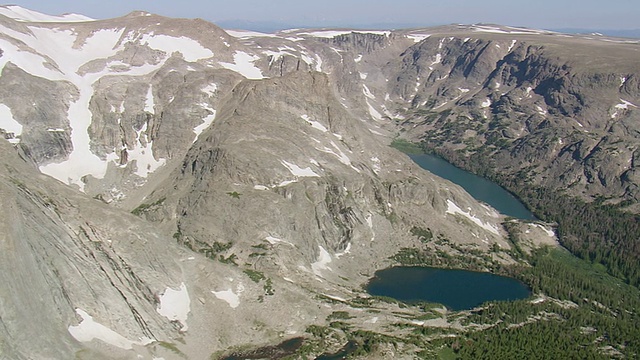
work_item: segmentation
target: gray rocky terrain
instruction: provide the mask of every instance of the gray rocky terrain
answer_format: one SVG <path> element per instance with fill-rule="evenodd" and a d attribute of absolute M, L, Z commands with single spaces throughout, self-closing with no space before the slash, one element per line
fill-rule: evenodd
<path fill-rule="evenodd" d="M 427 140 L 444 150 L 458 150 L 467 157 L 481 151 L 506 172 L 525 173 L 535 183 L 560 188 L 588 199 L 603 195 L 613 201 L 638 200 L 638 110 L 640 91 L 637 79 L 637 42 L 483 25 L 395 31 L 294 30 L 271 34 L 224 30 L 202 20 L 171 19 L 139 11 L 117 19 L 71 22 L 30 22 L 15 16 L 0 15 L 0 132 L 7 141 L 0 142 L 0 199 L 2 203 L 0 313 L 0 359 L 48 358 L 201 359 L 306 335 L 310 325 L 325 325 L 334 311 L 348 312 L 356 328 L 386 332 L 389 324 L 410 320 L 393 304 L 369 299 L 363 287 L 375 271 L 396 264 L 400 249 L 424 249 L 438 262 L 459 256 L 488 270 L 492 263 L 515 263 L 501 214 L 474 199 L 457 186 L 418 167 L 408 157 L 388 146 L 394 138 Z M 545 227 L 521 222 L 531 248 L 556 242 Z M 395 349 L 380 349 L 375 358 L 410 358 L 415 349 L 406 344 Z M 445 309 L 424 326 L 462 326 L 447 321 Z M 340 348 L 346 339 L 309 350 L 313 355 Z M 422 242 L 413 229 L 426 230 L 439 241 Z"/>

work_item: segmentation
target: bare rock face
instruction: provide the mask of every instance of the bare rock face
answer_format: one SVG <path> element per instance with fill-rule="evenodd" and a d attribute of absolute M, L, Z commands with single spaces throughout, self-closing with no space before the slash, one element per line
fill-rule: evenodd
<path fill-rule="evenodd" d="M 144 211 L 149 220 L 171 223 L 179 241 L 201 252 L 224 245 L 226 256 L 233 253 L 239 263 L 254 263 L 260 268 L 276 267 L 281 275 L 305 277 L 305 272 L 334 279 L 359 271 L 373 271 L 388 255 L 412 240 L 407 235 L 411 224 L 433 229 L 456 242 L 465 243 L 472 240 L 456 231 L 455 217 L 447 215 L 447 198 L 468 203 L 470 199 L 413 165 L 409 159 L 388 148 L 357 119 L 353 118 L 333 95 L 327 77 L 319 73 L 295 72 L 281 78 L 240 83 L 220 111 L 215 123 L 190 149 L 182 164 L 145 202 L 155 205 Z M 251 258 L 252 248 L 278 244 L 275 254 L 260 258 L 258 263 Z M 507 247 L 500 233 L 476 229 L 480 233 Z M 332 262 L 335 272 L 319 267 L 322 259 Z M 369 258 L 368 262 L 338 262 L 342 258 Z M 427 218 L 421 216 L 424 212 L 438 214 Z M 479 206 L 474 211 L 479 214 L 487 212 Z M 350 271 L 338 271 L 344 264 Z"/>
<path fill-rule="evenodd" d="M 557 189 L 567 189 L 569 194 L 589 200 L 601 196 L 615 200 L 637 200 L 637 184 L 624 174 L 632 172 L 633 154 L 638 146 L 637 134 L 630 129 L 638 122 L 637 104 L 640 93 L 634 80 L 638 69 L 632 62 L 619 60 L 629 57 L 632 45 L 618 44 L 615 51 L 604 41 L 593 43 L 590 48 L 592 59 L 582 58 L 585 47 L 584 40 L 578 38 L 556 37 L 544 41 L 538 37 L 508 35 L 507 30 L 499 35 L 471 34 L 464 32 L 433 35 L 401 54 L 400 66 L 390 64 L 388 68 L 397 69 L 393 90 L 398 97 L 413 104 L 408 110 L 403 103 L 396 105 L 408 138 L 423 139 L 443 152 L 456 151 L 468 158 L 480 152 L 489 163 L 500 172 L 511 175 L 525 171 L 531 184 Z"/>

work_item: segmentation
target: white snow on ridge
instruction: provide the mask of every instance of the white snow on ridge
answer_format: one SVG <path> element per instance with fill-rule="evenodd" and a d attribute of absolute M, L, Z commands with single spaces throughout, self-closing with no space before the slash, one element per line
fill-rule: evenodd
<path fill-rule="evenodd" d="M 64 75 L 71 76 L 77 76 L 76 71 L 83 65 L 92 60 L 108 58 L 116 54 L 121 49 L 116 47 L 125 29 L 102 29 L 93 33 L 85 41 L 82 47 L 74 46 L 78 35 L 70 30 L 63 30 L 44 28 L 33 26 L 29 27 L 35 37 L 26 36 L 29 39 L 24 39 L 26 34 L 18 37 L 38 52 L 53 59 Z"/>
<path fill-rule="evenodd" d="M 9 6 L 0 6 L 0 14 L 21 22 L 78 22 L 95 21 L 95 19 L 82 15 L 77 14 L 49 15 L 31 10 L 20 7 L 20 6 L 11 5 Z"/>
<path fill-rule="evenodd" d="M 538 30 L 522 28 L 506 27 L 499 27 L 483 25 L 473 25 L 471 28 L 473 31 L 482 32 L 504 34 L 518 35 L 531 34 L 541 34 L 550 33 L 552 32 L 542 30 Z"/>
<path fill-rule="evenodd" d="M 21 124 L 15 120 L 11 111 L 9 107 L 4 104 L 0 104 L 0 129 L 2 129 L 7 133 L 13 133 L 15 138 L 7 140 L 15 145 L 21 141 L 18 138 L 22 133 L 23 128 Z"/>
<path fill-rule="evenodd" d="M 187 289 L 185 284 L 182 282 L 179 290 L 174 290 L 170 288 L 166 288 L 164 292 L 160 297 L 160 306 L 155 310 L 161 315 L 167 318 L 171 321 L 178 321 L 182 326 L 181 331 L 187 331 L 188 327 L 186 321 L 188 317 L 188 313 L 190 312 L 190 300 Z"/>
<path fill-rule="evenodd" d="M 354 31 L 352 30 L 345 30 L 341 31 L 329 30 L 319 30 L 321 31 L 303 32 L 296 34 L 299 35 L 305 35 L 315 37 L 327 38 L 331 38 L 342 35 L 350 34 Z"/>
<path fill-rule="evenodd" d="M 245 52 L 240 51 L 236 51 L 234 55 L 234 64 L 230 63 L 220 62 L 219 64 L 225 68 L 239 73 L 248 79 L 263 79 L 264 77 L 260 69 L 255 66 L 254 62 L 259 59 L 259 56 L 251 55 Z"/>
<path fill-rule="evenodd" d="M 100 340 L 110 345 L 127 350 L 131 350 L 133 345 L 139 345 L 143 346 L 149 344 L 155 340 L 147 338 L 143 338 L 138 341 L 132 341 L 103 325 L 94 321 L 92 316 L 80 308 L 76 308 L 75 311 L 83 320 L 77 325 L 68 327 L 68 331 L 77 341 L 84 342 L 88 342 L 95 339 Z"/>
<path fill-rule="evenodd" d="M 197 41 L 193 39 L 185 37 L 176 37 L 159 34 L 157 35 L 153 33 L 145 34 L 140 38 L 139 42 L 148 46 L 153 49 L 162 51 L 170 55 L 174 52 L 180 52 L 186 61 L 191 62 L 195 62 L 201 59 L 211 58 L 215 55 L 211 50 L 204 47 Z"/>
<path fill-rule="evenodd" d="M 494 225 L 487 223 L 485 223 L 480 219 L 475 216 L 470 214 L 470 212 L 466 212 L 461 209 L 452 201 L 448 199 L 447 202 L 447 207 L 446 214 L 459 214 L 467 218 L 480 227 L 484 229 L 497 235 L 499 235 L 498 228 Z"/>
<path fill-rule="evenodd" d="M 333 38 L 337 36 L 343 35 L 347 35 L 352 33 L 356 33 L 371 34 L 389 36 L 391 32 L 389 31 L 367 30 L 317 30 L 319 31 L 303 32 L 297 33 L 297 35 L 303 35 L 315 37 L 326 38 Z"/>
<path fill-rule="evenodd" d="M 255 37 L 272 37 L 276 38 L 280 36 L 278 36 L 274 34 L 258 32 L 254 31 L 242 30 L 229 30 L 225 29 L 225 32 L 231 36 L 234 37 L 243 39 Z"/>
<path fill-rule="evenodd" d="M 430 34 L 408 34 L 407 37 L 408 38 L 412 40 L 416 43 L 422 41 L 431 36 Z"/>

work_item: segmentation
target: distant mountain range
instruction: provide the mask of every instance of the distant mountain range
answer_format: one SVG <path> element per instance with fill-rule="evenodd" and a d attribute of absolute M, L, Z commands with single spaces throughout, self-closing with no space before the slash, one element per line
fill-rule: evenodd
<path fill-rule="evenodd" d="M 409 23 L 362 23 L 358 24 L 336 23 L 304 23 L 306 24 L 270 21 L 229 20 L 223 20 L 221 21 L 214 21 L 215 24 L 225 29 L 239 29 L 271 33 L 283 30 L 290 29 L 323 28 L 334 27 L 344 28 L 378 30 L 420 28 L 436 26 L 441 24 Z M 636 38 L 640 38 L 640 29 L 601 29 L 579 28 L 553 28 L 547 30 L 564 33 L 577 34 L 599 34 L 616 37 Z"/>

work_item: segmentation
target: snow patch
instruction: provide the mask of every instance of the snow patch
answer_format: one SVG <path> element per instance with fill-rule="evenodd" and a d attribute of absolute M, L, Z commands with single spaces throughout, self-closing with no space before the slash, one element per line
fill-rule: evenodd
<path fill-rule="evenodd" d="M 160 297 L 160 306 L 155 310 L 161 315 L 172 321 L 178 321 L 182 326 L 181 331 L 187 331 L 188 327 L 186 321 L 188 317 L 188 313 L 190 312 L 190 300 L 186 285 L 182 282 L 179 290 L 174 290 L 168 287 Z"/>
<path fill-rule="evenodd" d="M 322 72 L 322 64 L 323 62 L 321 57 L 317 54 L 315 56 L 316 60 L 315 71 L 320 72 Z"/>
<path fill-rule="evenodd" d="M 254 188 L 255 190 L 259 190 L 263 191 L 268 190 L 270 189 L 266 186 L 262 185 L 254 185 L 253 189 Z"/>
<path fill-rule="evenodd" d="M 327 266 L 332 260 L 331 256 L 322 246 L 318 246 L 319 248 L 319 255 L 317 261 L 311 264 L 312 272 L 318 276 L 322 276 L 321 275 L 322 270 L 326 270 L 333 271 Z"/>
<path fill-rule="evenodd" d="M 508 54 L 514 47 L 517 42 L 517 40 L 512 40 L 512 41 L 507 51 Z"/>
<path fill-rule="evenodd" d="M 375 157 L 373 157 L 370 159 L 372 162 L 373 170 L 377 175 L 381 170 L 380 162 L 379 158 Z"/>
<path fill-rule="evenodd" d="M 373 119 L 377 121 L 381 121 L 383 118 L 381 114 L 373 107 L 369 101 L 370 100 L 366 100 L 366 101 L 368 108 L 369 113 Z"/>
<path fill-rule="evenodd" d="M 335 257 L 339 259 L 340 257 L 350 253 L 351 247 L 351 243 L 350 241 L 347 245 L 347 246 L 344 251 L 340 252 L 335 254 Z"/>
<path fill-rule="evenodd" d="M 149 113 L 154 114 L 154 109 L 155 103 L 154 105 L 153 91 L 153 87 L 154 86 L 150 85 L 146 96 L 144 111 Z"/>
<path fill-rule="evenodd" d="M 620 98 L 621 103 L 614 106 L 614 107 L 616 110 L 611 116 L 612 119 L 617 117 L 619 115 L 618 110 L 628 110 L 630 106 L 633 107 L 637 108 L 637 106 L 628 101 L 621 99 Z"/>
<path fill-rule="evenodd" d="M 279 36 L 272 34 L 253 31 L 239 30 L 226 30 L 225 28 L 225 32 L 233 37 L 238 38 L 244 39 L 254 37 L 267 37 L 278 38 Z"/>
<path fill-rule="evenodd" d="M 177 52 L 181 53 L 185 61 L 190 62 L 195 62 L 201 59 L 205 59 L 213 57 L 214 53 L 210 50 L 204 47 L 198 41 L 185 37 L 176 37 L 158 34 L 158 36 L 152 32 L 144 35 L 140 38 L 140 43 L 153 49 L 162 51 L 168 54 L 171 54 Z"/>
<path fill-rule="evenodd" d="M 302 168 L 296 165 L 283 160 L 281 162 L 291 173 L 293 175 L 297 177 L 319 177 L 319 175 L 313 171 L 310 167 Z"/>
<path fill-rule="evenodd" d="M 222 291 L 211 291 L 211 292 L 215 297 L 228 303 L 230 307 L 235 309 L 236 308 L 240 305 L 240 300 L 239 295 L 235 293 L 230 289 Z"/>
<path fill-rule="evenodd" d="M 272 236 L 268 236 L 264 239 L 272 245 L 274 245 L 280 243 L 288 244 L 289 245 L 295 247 L 291 242 L 278 238 Z"/>
<path fill-rule="evenodd" d="M 332 150 L 331 148 L 323 147 L 323 149 L 317 149 L 323 152 L 331 154 L 337 157 L 341 163 L 345 164 L 345 165 L 349 166 L 357 172 L 361 171 L 354 167 L 353 168 L 350 158 L 343 152 L 342 151 L 334 141 L 330 141 L 330 142 L 332 146 L 336 151 Z"/>
<path fill-rule="evenodd" d="M 297 34 L 299 35 L 303 35 L 315 37 L 328 38 L 332 38 L 337 36 L 351 34 L 353 30 L 338 31 L 324 30 L 320 30 L 322 31 L 302 32 Z"/>
<path fill-rule="evenodd" d="M 376 324 L 378 322 L 379 318 L 379 317 L 375 316 L 377 317 L 374 317 L 370 319 L 365 321 L 365 323 Z"/>
<path fill-rule="evenodd" d="M 482 108 L 486 108 L 490 106 L 491 106 L 492 103 L 490 99 L 488 97 L 481 105 Z"/>
<path fill-rule="evenodd" d="M 435 55 L 437 56 L 436 57 L 434 61 L 430 64 L 431 66 L 434 65 L 441 63 L 442 57 L 443 56 L 439 53 Z"/>
<path fill-rule="evenodd" d="M 80 308 L 76 308 L 75 311 L 83 319 L 77 326 L 68 326 L 68 331 L 77 341 L 84 342 L 88 342 L 95 339 L 100 340 L 110 345 L 127 350 L 131 350 L 133 345 L 139 345 L 143 346 L 151 343 L 155 340 L 147 338 L 142 338 L 138 341 L 132 341 L 128 339 L 107 327 L 99 323 L 94 321 L 92 316 Z"/>
<path fill-rule="evenodd" d="M 338 296 L 325 294 L 321 294 L 323 295 L 330 299 L 342 302 L 346 302 L 347 301 L 343 298 Z"/>
<path fill-rule="evenodd" d="M 536 105 L 536 109 L 537 111 L 540 115 L 545 116 L 547 115 L 547 111 L 543 109 L 543 108 L 538 105 Z"/>
<path fill-rule="evenodd" d="M 447 207 L 446 214 L 459 214 L 467 218 L 477 225 L 484 229 L 497 235 L 499 235 L 498 228 L 494 225 L 487 223 L 485 223 L 480 219 L 475 216 L 470 214 L 470 212 L 466 212 L 461 209 L 452 201 L 448 199 L 447 202 Z"/>
<path fill-rule="evenodd" d="M 639 107 L 635 105 L 628 101 L 621 99 L 620 100 L 622 103 L 615 105 L 615 108 L 620 109 L 628 109 L 629 107 L 629 106 L 637 108 Z"/>
<path fill-rule="evenodd" d="M 363 91 L 364 95 L 370 99 L 375 100 L 375 97 L 369 89 L 365 84 L 361 84 L 363 85 Z"/>
<path fill-rule="evenodd" d="M 552 238 L 556 236 L 555 231 L 552 229 L 550 229 L 540 224 L 533 224 L 533 226 L 537 227 L 543 230 L 547 235 L 547 236 L 552 237 Z"/>
<path fill-rule="evenodd" d="M 22 133 L 23 128 L 21 124 L 15 120 L 11 111 L 9 107 L 4 104 L 0 104 L 0 129 L 2 129 L 8 134 L 13 133 L 14 138 L 7 140 L 13 144 L 16 144 L 20 142 L 20 139 L 18 138 Z"/>
<path fill-rule="evenodd" d="M 166 159 L 162 158 L 158 160 L 155 159 L 152 148 L 153 142 L 148 140 L 148 137 L 146 133 L 147 129 L 147 124 L 145 123 L 141 130 L 137 131 L 137 140 L 134 148 L 128 151 L 129 162 L 136 160 L 136 171 L 134 172 L 138 177 L 146 178 L 148 174 L 153 172 L 165 164 Z"/>
<path fill-rule="evenodd" d="M 537 30 L 522 28 L 509 27 L 505 26 L 506 27 L 499 27 L 483 25 L 475 25 L 470 28 L 474 31 L 481 32 L 504 34 L 518 35 L 535 34 L 548 34 L 553 32 L 541 30 Z"/>
<path fill-rule="evenodd" d="M 305 114 L 304 114 L 300 116 L 302 117 L 301 118 L 307 122 L 314 128 L 319 130 L 323 132 L 327 132 L 328 130 L 325 126 L 318 122 L 313 120 L 311 120 L 309 116 Z"/>
<path fill-rule="evenodd" d="M 354 57 L 354 61 L 357 63 L 361 61 L 363 57 L 362 54 L 359 54 L 355 59 Z"/>
<path fill-rule="evenodd" d="M 248 53 L 240 51 L 236 51 L 234 55 L 234 64 L 230 63 L 220 62 L 219 64 L 224 67 L 235 72 L 239 73 L 248 79 L 263 79 L 264 77 L 260 69 L 255 66 L 254 63 L 256 60 L 260 60 L 258 56 L 248 54 Z"/>
<path fill-rule="evenodd" d="M 203 92 L 209 96 L 213 96 L 214 94 L 217 90 L 217 84 L 213 83 L 211 84 L 210 84 L 201 89 L 202 93 Z"/>
<path fill-rule="evenodd" d="M 422 41 L 431 36 L 430 34 L 408 34 L 407 37 L 408 38 L 412 40 L 416 43 Z"/>

